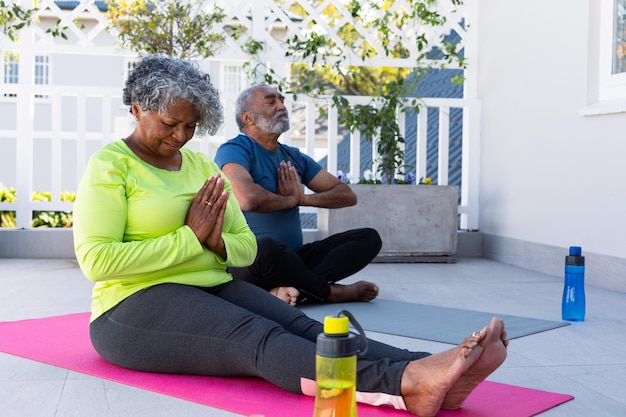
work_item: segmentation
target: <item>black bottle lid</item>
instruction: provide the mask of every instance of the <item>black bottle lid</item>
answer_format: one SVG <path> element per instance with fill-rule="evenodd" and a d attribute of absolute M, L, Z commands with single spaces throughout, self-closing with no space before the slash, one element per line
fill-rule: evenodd
<path fill-rule="evenodd" d="M 352 356 L 357 354 L 357 337 L 353 334 L 349 334 L 345 336 L 331 336 L 324 334 L 318 335 L 316 348 L 317 354 L 327 357 L 345 357 Z"/>
<path fill-rule="evenodd" d="M 580 246 L 569 246 L 569 255 L 565 257 L 565 261 L 566 265 L 581 266 L 585 266 L 585 258 L 581 255 L 582 251 Z"/>
<path fill-rule="evenodd" d="M 349 325 L 348 316 L 338 317 L 326 316 L 324 322 L 324 333 L 318 335 L 316 347 L 317 354 L 327 357 L 345 357 L 357 354 L 357 337 L 353 334 L 349 332 Z"/>

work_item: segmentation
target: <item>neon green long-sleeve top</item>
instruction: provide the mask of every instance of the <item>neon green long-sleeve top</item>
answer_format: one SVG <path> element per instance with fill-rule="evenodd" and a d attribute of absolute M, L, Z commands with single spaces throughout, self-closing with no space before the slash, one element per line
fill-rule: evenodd
<path fill-rule="evenodd" d="M 185 148 L 181 149 L 182 162 L 180 171 L 169 171 L 157 168 L 140 159 L 121 140 L 105 146 L 92 155 L 79 185 L 74 206 L 74 244 L 77 260 L 84 275 L 95 283 L 92 293 L 91 322 L 130 295 L 147 287 L 163 283 L 176 283 L 208 287 L 231 281 L 232 277 L 225 268 L 248 266 L 254 261 L 257 250 L 256 238 L 248 226 L 231 189 L 230 183 L 224 175 L 225 187 L 230 193 L 225 213 L 222 234 L 227 253 L 226 260 L 200 243 L 191 228 L 184 224 L 189 205 L 208 177 L 220 171 L 216 164 L 203 154 Z"/>

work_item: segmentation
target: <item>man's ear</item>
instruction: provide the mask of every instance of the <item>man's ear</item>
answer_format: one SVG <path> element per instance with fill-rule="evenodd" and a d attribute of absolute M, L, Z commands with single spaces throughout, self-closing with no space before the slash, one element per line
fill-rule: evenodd
<path fill-rule="evenodd" d="M 251 125 L 255 124 L 255 120 L 253 114 L 249 112 L 245 111 L 243 112 L 242 112 L 240 117 L 244 124 L 245 125 Z"/>

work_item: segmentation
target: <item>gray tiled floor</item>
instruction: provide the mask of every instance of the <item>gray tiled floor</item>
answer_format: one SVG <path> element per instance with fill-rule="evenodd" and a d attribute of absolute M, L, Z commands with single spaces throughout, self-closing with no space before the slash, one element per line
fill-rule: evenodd
<path fill-rule="evenodd" d="M 594 416 L 613 417 L 626 416 L 626 295 L 587 285 L 587 321 L 557 329 L 512 340 L 507 361 L 489 379 L 494 381 L 574 395 L 576 399 L 542 414 L 547 417 Z M 561 278 L 481 259 L 462 259 L 456 264 L 372 264 L 351 279 L 375 280 L 380 285 L 382 298 L 554 320 L 560 320 Z M 0 354 L 0 414 L 5 417 L 110 417 L 235 416 L 230 413 L 4 354 Z M 16 320 L 87 311 L 89 307 L 90 284 L 71 260 L 0 259 L 0 321 Z M 450 346 L 415 339 L 368 333 L 377 339 L 411 349 L 438 351 Z"/>

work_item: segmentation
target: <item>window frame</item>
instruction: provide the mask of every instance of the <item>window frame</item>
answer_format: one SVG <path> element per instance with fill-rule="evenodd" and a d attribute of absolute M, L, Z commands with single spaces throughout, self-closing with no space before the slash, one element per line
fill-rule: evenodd
<path fill-rule="evenodd" d="M 50 85 L 51 73 L 51 60 L 49 55 L 45 54 L 38 54 L 34 56 L 33 73 L 33 85 Z M 34 98 L 41 99 L 46 99 L 50 97 L 48 95 L 36 94 Z M 41 80 L 38 77 L 38 68 L 42 68 L 44 73 Z M 44 61 L 38 61 L 43 57 Z M 38 82 L 43 81 L 45 82 Z"/>
<path fill-rule="evenodd" d="M 237 95 L 244 89 L 248 87 L 247 82 L 246 74 L 243 70 L 243 64 L 236 62 L 223 62 L 221 65 L 221 82 L 222 90 L 224 94 L 233 95 Z M 235 79 L 233 78 L 238 75 L 237 86 L 231 87 L 231 78 Z M 238 74 L 235 73 L 235 71 L 230 71 L 230 69 L 236 67 L 238 70 Z"/>
<path fill-rule="evenodd" d="M 603 0 L 602 19 L 600 37 L 601 45 L 600 66 L 599 101 L 605 101 L 619 99 L 626 99 L 626 72 L 614 74 L 613 71 L 615 52 L 615 38 L 616 4 L 618 0 Z"/>
<path fill-rule="evenodd" d="M 4 69 L 3 75 L 2 79 L 3 85 L 15 85 L 19 84 L 19 56 L 15 53 L 9 52 L 5 52 L 2 58 Z M 13 98 L 18 95 L 15 93 L 4 93 L 2 97 L 9 98 Z"/>
<path fill-rule="evenodd" d="M 590 75 L 589 82 L 588 103 L 579 113 L 586 116 L 626 112 L 626 72 L 614 74 L 613 69 L 616 46 L 615 40 L 616 5 L 618 0 L 601 0 L 596 27 L 590 21 L 589 37 L 591 41 L 589 45 L 590 50 L 588 55 Z M 597 54 L 592 52 L 597 46 Z"/>

